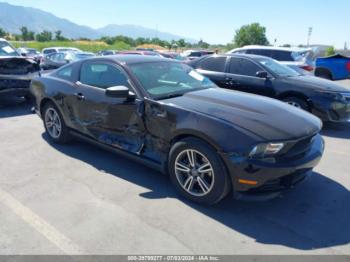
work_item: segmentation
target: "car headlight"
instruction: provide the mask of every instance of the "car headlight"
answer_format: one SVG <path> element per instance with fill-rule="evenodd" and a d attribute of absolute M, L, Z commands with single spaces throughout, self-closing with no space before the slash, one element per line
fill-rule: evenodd
<path fill-rule="evenodd" d="M 350 97 L 350 93 L 331 92 L 327 91 L 323 91 L 321 92 L 324 96 L 325 95 L 332 99 L 340 101 L 345 101 L 349 99 Z"/>
<path fill-rule="evenodd" d="M 249 157 L 254 158 L 259 158 L 270 157 L 277 154 L 278 153 L 283 149 L 284 145 L 284 143 L 263 143 L 265 144 L 260 144 L 254 147 L 251 152 L 250 151 Z"/>

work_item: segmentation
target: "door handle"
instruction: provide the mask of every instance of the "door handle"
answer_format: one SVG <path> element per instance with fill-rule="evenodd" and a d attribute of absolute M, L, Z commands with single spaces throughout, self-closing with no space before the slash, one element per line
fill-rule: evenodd
<path fill-rule="evenodd" d="M 81 93 L 75 93 L 74 95 L 76 96 L 77 100 L 81 101 L 85 100 L 85 96 Z"/>
<path fill-rule="evenodd" d="M 236 80 L 234 78 L 228 77 L 226 79 L 225 77 L 226 84 L 231 85 L 240 85 L 240 83 Z"/>

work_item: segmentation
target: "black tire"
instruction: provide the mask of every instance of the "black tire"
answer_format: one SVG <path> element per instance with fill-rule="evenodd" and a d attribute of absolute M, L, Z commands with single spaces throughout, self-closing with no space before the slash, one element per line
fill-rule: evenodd
<path fill-rule="evenodd" d="M 70 137 L 69 131 L 60 112 L 56 106 L 51 102 L 47 102 L 44 106 L 42 112 L 42 117 L 45 129 L 47 134 L 51 141 L 52 141 L 59 144 L 64 144 L 70 141 L 71 139 L 71 135 Z M 46 119 L 49 109 L 52 113 L 52 111 L 56 112 L 60 122 L 61 126 L 60 132 L 58 136 L 54 136 L 50 130 L 49 129 Z"/>
<path fill-rule="evenodd" d="M 318 77 L 329 80 L 333 80 L 332 75 L 328 70 L 316 70 L 315 76 L 316 75 Z"/>
<path fill-rule="evenodd" d="M 309 105 L 304 99 L 296 97 L 287 97 L 283 99 L 284 102 L 296 107 L 304 110 L 310 112 L 310 108 Z"/>
<path fill-rule="evenodd" d="M 213 148 L 201 140 L 194 138 L 186 138 L 174 144 L 171 149 L 169 154 L 168 171 L 172 182 L 179 193 L 184 197 L 194 202 L 206 205 L 212 205 L 217 203 L 225 197 L 231 191 L 231 183 L 229 175 L 228 175 L 224 164 L 220 157 Z M 186 191 L 178 179 L 177 172 L 175 169 L 175 165 L 178 158 L 183 154 L 185 150 L 193 150 L 203 155 L 208 161 L 210 165 L 211 165 L 213 172 L 207 174 L 210 180 L 210 174 L 212 175 L 213 181 L 211 188 L 205 195 L 201 196 L 194 195 Z M 199 180 L 205 179 L 204 174 L 200 174 L 192 180 L 196 181 L 192 188 L 199 190 L 200 186 L 198 181 L 198 177 L 202 178 Z M 202 156 L 198 154 L 196 157 L 203 160 Z M 191 176 L 186 174 L 187 178 Z M 209 186 L 209 183 L 205 184 Z"/>

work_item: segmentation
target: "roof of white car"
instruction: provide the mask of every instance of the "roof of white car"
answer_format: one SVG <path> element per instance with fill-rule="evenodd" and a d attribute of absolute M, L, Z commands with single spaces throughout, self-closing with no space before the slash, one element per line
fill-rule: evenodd
<path fill-rule="evenodd" d="M 230 51 L 230 53 L 233 52 L 241 50 L 252 49 L 262 49 L 273 50 L 288 51 L 297 52 L 308 51 L 312 49 L 310 48 L 306 48 L 290 47 L 292 48 L 286 47 L 278 47 L 270 46 L 252 45 L 248 45 L 246 46 L 242 46 L 244 47 L 234 49 Z"/>
<path fill-rule="evenodd" d="M 70 47 L 46 47 L 48 48 L 44 48 L 43 50 L 50 49 L 67 49 L 76 50 L 80 50 L 78 48 Z"/>
<path fill-rule="evenodd" d="M 0 41 L 6 41 L 7 43 L 7 40 L 3 38 L 0 38 Z"/>

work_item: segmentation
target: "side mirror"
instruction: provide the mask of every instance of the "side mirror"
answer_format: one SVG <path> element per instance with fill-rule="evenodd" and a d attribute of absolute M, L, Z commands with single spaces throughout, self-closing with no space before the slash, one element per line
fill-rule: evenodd
<path fill-rule="evenodd" d="M 256 73 L 256 77 L 267 79 L 269 78 L 269 76 L 268 72 L 264 71 L 259 71 Z"/>
<path fill-rule="evenodd" d="M 113 86 L 115 87 L 110 87 L 106 89 L 105 94 L 106 92 L 106 96 L 110 97 L 119 98 L 125 98 L 125 99 L 129 97 L 129 88 L 128 88 L 124 86 Z"/>
<path fill-rule="evenodd" d="M 27 57 L 27 53 L 23 53 L 25 52 L 21 53 L 21 56 L 26 57 Z"/>

